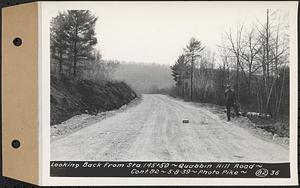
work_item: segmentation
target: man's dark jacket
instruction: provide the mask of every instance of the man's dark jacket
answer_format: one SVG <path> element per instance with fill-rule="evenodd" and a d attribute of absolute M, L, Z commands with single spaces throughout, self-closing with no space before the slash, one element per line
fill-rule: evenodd
<path fill-rule="evenodd" d="M 236 98 L 235 93 L 233 89 L 226 89 L 225 92 L 225 99 L 226 105 L 231 105 L 236 103 Z"/>

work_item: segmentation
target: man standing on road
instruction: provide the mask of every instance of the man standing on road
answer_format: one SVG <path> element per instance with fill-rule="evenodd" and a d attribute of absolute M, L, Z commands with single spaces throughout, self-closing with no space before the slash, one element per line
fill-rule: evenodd
<path fill-rule="evenodd" d="M 225 101 L 227 112 L 227 121 L 230 121 L 230 111 L 231 107 L 233 107 L 235 112 L 236 116 L 239 117 L 239 114 L 236 102 L 236 98 L 235 93 L 233 89 L 231 89 L 231 85 L 229 84 L 226 85 L 227 89 L 225 91 Z"/>

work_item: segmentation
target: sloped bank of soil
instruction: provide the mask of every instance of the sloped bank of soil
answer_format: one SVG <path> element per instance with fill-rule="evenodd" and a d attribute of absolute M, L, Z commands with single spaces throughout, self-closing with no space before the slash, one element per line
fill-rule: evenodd
<path fill-rule="evenodd" d="M 51 76 L 51 119 L 51 125 L 58 124 L 76 115 L 84 114 L 91 114 L 95 115 L 101 112 L 117 109 L 126 104 L 137 97 L 136 93 L 124 82 L 108 82 L 98 83 L 93 81 L 87 80 L 79 80 L 75 81 L 70 79 L 66 77 L 59 77 Z"/>

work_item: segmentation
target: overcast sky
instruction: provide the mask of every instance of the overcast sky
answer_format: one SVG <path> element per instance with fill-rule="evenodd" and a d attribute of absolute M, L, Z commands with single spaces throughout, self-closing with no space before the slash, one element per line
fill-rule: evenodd
<path fill-rule="evenodd" d="M 96 31 L 98 39 L 98 44 L 104 59 L 111 59 L 140 62 L 153 62 L 163 64 L 173 64 L 177 57 L 182 53 L 183 49 L 191 37 L 195 37 L 203 42 L 202 43 L 213 51 L 217 50 L 216 45 L 221 43 L 221 39 L 222 33 L 230 28 L 235 29 L 239 23 L 245 23 L 249 25 L 257 19 L 261 20 L 265 19 L 266 9 L 271 8 L 274 10 L 280 8 L 286 11 L 290 4 L 286 2 L 193 2 L 137 2 L 123 3 L 117 2 L 87 3 L 81 4 L 73 2 L 69 9 L 90 9 L 98 18 L 96 25 Z"/>

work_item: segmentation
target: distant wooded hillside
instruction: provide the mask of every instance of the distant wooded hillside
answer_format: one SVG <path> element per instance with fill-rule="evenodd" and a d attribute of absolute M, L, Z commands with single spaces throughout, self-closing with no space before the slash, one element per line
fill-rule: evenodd
<path fill-rule="evenodd" d="M 114 74 L 114 79 L 123 81 L 130 85 L 137 93 L 154 93 L 159 89 L 171 87 L 175 84 L 171 75 L 171 71 L 170 67 L 171 66 L 152 63 L 153 64 L 139 63 L 120 63 Z"/>

